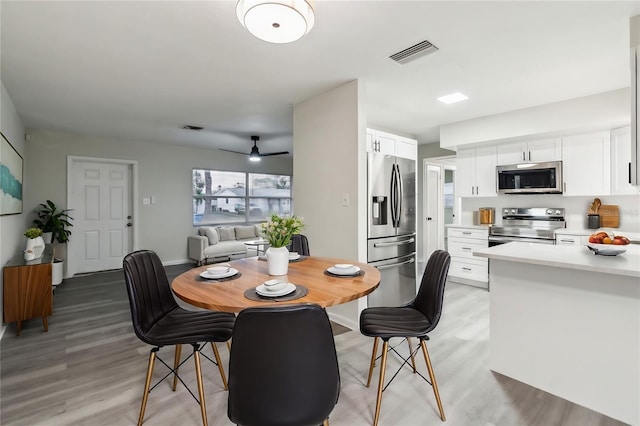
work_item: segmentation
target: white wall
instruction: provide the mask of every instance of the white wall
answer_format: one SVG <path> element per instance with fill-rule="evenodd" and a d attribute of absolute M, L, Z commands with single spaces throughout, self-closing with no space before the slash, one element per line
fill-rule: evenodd
<path fill-rule="evenodd" d="M 531 138 L 538 138 L 551 135 L 558 136 L 568 134 L 593 131 L 603 129 L 621 127 L 630 124 L 630 88 L 623 88 L 618 90 L 556 103 L 499 114 L 445 125 L 440 128 L 440 144 L 441 148 L 456 149 L 460 146 L 491 142 L 521 140 Z"/>
<path fill-rule="evenodd" d="M 27 227 L 26 213 L 25 213 L 16 215 L 8 215 L 0 216 L 0 265 L 4 266 L 10 259 L 24 249 L 26 243 L 23 234 Z M 25 131 L 22 123 L 17 114 L 13 103 L 3 84 L 1 86 L 0 109 L 0 129 L 4 135 L 23 158 L 24 159 L 23 168 L 28 162 L 25 154 L 24 137 Z M 28 183 L 26 177 L 23 177 L 23 198 L 28 189 Z M 3 306 L 2 293 L 2 277 L 0 273 L 0 306 Z M 4 330 L 3 326 L 0 336 Z"/>
<path fill-rule="evenodd" d="M 31 213 L 40 202 L 51 199 L 61 208 L 67 208 L 67 156 L 78 156 L 133 160 L 138 161 L 138 175 L 139 179 L 137 204 L 139 215 L 137 224 L 139 237 L 138 247 L 155 250 L 164 263 L 187 261 L 187 237 L 195 232 L 192 222 L 192 168 L 208 168 L 233 171 L 252 171 L 279 174 L 292 174 L 292 162 L 290 158 L 278 157 L 265 158 L 259 163 L 249 163 L 247 156 L 220 151 L 172 145 L 161 145 L 137 141 L 129 141 L 42 131 L 32 132 L 26 150 L 29 162 L 25 172 L 30 182 L 30 190 L 25 193 L 25 213 Z M 142 205 L 142 197 L 156 196 L 156 204 Z"/>
<path fill-rule="evenodd" d="M 308 237 L 312 255 L 366 261 L 366 248 L 361 250 L 361 242 L 366 234 L 366 223 L 362 219 L 366 217 L 364 180 L 365 176 L 365 154 L 366 125 L 360 99 L 363 94 L 362 82 L 353 81 L 294 106 L 293 138 L 294 142 L 294 197 L 296 214 L 303 216 L 305 223 L 305 233 Z M 357 323 L 358 315 L 357 304 L 353 302 L 331 308 L 332 315 L 339 315 Z M 349 206 L 342 205 L 344 193 L 349 195 Z"/>

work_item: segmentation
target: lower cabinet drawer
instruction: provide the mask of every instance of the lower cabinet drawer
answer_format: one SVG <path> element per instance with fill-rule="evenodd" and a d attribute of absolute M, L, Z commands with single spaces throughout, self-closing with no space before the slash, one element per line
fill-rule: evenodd
<path fill-rule="evenodd" d="M 473 253 L 476 250 L 480 250 L 488 247 L 488 243 L 484 241 L 471 240 L 459 238 L 451 238 L 450 236 L 448 243 L 448 249 L 452 257 L 456 257 L 458 256 L 463 257 L 474 258 Z"/>
<path fill-rule="evenodd" d="M 449 270 L 449 276 L 484 282 L 488 282 L 488 259 L 482 259 L 474 260 L 462 258 L 456 258 L 452 257 L 452 258 Z"/>

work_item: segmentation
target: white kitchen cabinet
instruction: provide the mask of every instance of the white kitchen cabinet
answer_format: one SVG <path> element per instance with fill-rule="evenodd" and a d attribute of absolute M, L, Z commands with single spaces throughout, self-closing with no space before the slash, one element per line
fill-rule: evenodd
<path fill-rule="evenodd" d="M 611 195 L 621 195 L 638 194 L 640 189 L 631 185 L 630 181 L 631 147 L 631 131 L 630 126 L 619 128 L 611 131 Z"/>
<path fill-rule="evenodd" d="M 371 129 L 367 129 L 367 152 L 373 152 L 391 155 L 416 160 L 417 158 L 417 141 L 415 140 L 384 132 Z"/>
<path fill-rule="evenodd" d="M 611 187 L 610 168 L 611 170 L 610 131 L 601 132 L 562 137 L 564 195 L 578 195 L 582 196 L 609 195 Z"/>
<path fill-rule="evenodd" d="M 532 162 L 536 163 L 552 161 L 560 161 L 562 158 L 562 146 L 560 138 L 544 139 L 532 141 L 506 144 L 497 145 L 497 165 L 506 165 Z"/>
<path fill-rule="evenodd" d="M 456 195 L 462 197 L 489 197 L 497 195 L 496 188 L 496 167 L 497 163 L 496 150 L 495 146 L 470 149 L 462 149 L 457 152 L 456 159 Z"/>
<path fill-rule="evenodd" d="M 447 227 L 447 249 L 451 256 L 451 262 L 448 275 L 449 280 L 484 288 L 488 288 L 488 260 L 486 259 L 472 256 L 474 251 L 488 247 L 488 228 L 466 227 L 463 226 L 459 227 Z"/>

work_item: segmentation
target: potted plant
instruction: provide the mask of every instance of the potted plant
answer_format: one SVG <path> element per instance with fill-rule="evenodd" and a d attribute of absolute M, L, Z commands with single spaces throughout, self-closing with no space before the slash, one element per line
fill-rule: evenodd
<path fill-rule="evenodd" d="M 24 256 L 25 260 L 32 260 L 40 258 L 42 256 L 45 246 L 44 241 L 42 237 L 42 230 L 34 227 L 35 228 L 30 228 L 25 231 L 24 236 L 27 237 L 27 241 L 26 248 L 24 252 Z"/>
<path fill-rule="evenodd" d="M 269 275 L 286 275 L 288 271 L 289 253 L 287 247 L 290 243 L 293 235 L 300 233 L 304 226 L 302 218 L 295 216 L 290 217 L 273 214 L 270 218 L 269 222 L 262 224 L 262 236 L 268 241 L 270 246 L 266 252 Z"/>
<path fill-rule="evenodd" d="M 68 215 L 69 209 L 60 209 L 50 200 L 46 200 L 46 203 L 41 203 L 36 211 L 38 218 L 33 221 L 33 224 L 39 228 L 44 233 L 52 233 L 48 242 L 53 243 L 58 243 L 63 244 L 69 241 L 71 232 L 68 228 L 74 226 L 70 221 L 74 219 Z M 52 283 L 54 286 L 62 283 L 63 273 L 63 258 L 54 258 L 52 273 Z"/>
<path fill-rule="evenodd" d="M 46 203 L 41 203 L 39 208 L 36 211 L 38 218 L 33 221 L 33 223 L 37 228 L 41 229 L 43 233 L 51 233 L 51 238 L 50 242 L 66 243 L 69 239 L 71 232 L 68 228 L 73 226 L 70 220 L 74 219 L 68 215 L 69 209 L 63 209 L 59 210 L 55 204 L 51 200 L 47 200 Z"/>

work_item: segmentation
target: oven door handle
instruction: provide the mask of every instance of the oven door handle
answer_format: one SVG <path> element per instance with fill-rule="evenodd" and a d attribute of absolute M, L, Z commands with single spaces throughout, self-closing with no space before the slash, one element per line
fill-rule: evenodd
<path fill-rule="evenodd" d="M 386 265 L 376 266 L 377 269 L 381 270 L 388 269 L 396 267 L 407 264 L 414 263 L 415 261 L 413 257 L 410 259 L 402 262 Z"/>

